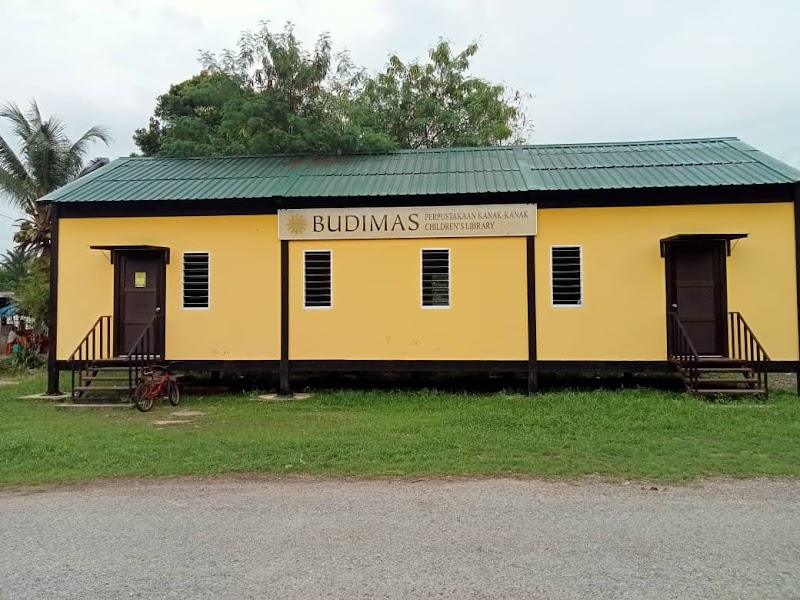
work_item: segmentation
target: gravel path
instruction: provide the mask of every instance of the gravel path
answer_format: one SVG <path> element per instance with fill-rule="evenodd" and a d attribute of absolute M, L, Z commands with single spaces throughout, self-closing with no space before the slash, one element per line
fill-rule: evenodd
<path fill-rule="evenodd" d="M 127 481 L 42 490 L 0 491 L 0 599 L 33 598 L 518 598 L 795 598 L 800 596 L 800 480 L 719 481 L 665 489 L 587 481 L 575 484 L 508 479 L 490 480 L 361 481 L 302 478 L 279 479 L 225 478 L 210 480 Z"/>

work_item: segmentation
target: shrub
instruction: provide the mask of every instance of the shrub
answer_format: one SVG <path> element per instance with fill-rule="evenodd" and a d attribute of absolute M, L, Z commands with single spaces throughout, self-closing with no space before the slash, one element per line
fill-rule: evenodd
<path fill-rule="evenodd" d="M 41 368 L 46 362 L 40 357 L 40 347 L 29 347 L 23 346 L 16 352 L 11 354 L 7 361 L 9 368 L 16 370 L 24 370 Z"/>
<path fill-rule="evenodd" d="M 49 321 L 49 265 L 46 260 L 40 259 L 33 264 L 30 273 L 20 284 L 18 290 L 18 300 L 21 313 L 35 320 L 37 329 L 45 329 Z"/>

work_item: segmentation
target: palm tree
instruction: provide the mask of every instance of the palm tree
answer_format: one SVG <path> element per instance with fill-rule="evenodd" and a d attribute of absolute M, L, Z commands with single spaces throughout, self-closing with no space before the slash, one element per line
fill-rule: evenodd
<path fill-rule="evenodd" d="M 50 242 L 49 207 L 38 205 L 37 200 L 52 191 L 68 183 L 86 172 L 106 163 L 108 159 L 94 159 L 88 165 L 84 164 L 90 145 L 98 140 L 109 144 L 110 136 L 104 127 L 96 126 L 89 129 L 77 140 L 73 142 L 66 136 L 64 122 L 53 116 L 44 121 L 34 99 L 25 113 L 12 103 L 0 105 L 0 117 L 8 122 L 19 143 L 19 153 L 15 153 L 10 144 L 0 136 L 0 192 L 4 192 L 11 204 L 25 213 L 26 217 L 20 220 L 20 229 L 15 236 L 15 240 L 23 250 L 31 249 L 38 255 L 48 256 Z"/>

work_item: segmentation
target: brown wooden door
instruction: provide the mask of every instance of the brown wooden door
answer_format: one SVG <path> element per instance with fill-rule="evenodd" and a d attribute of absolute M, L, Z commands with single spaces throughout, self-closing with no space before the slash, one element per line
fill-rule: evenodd
<path fill-rule="evenodd" d="M 667 254 L 667 297 L 668 303 L 667 310 L 677 313 L 698 353 L 702 355 L 726 355 L 727 337 L 726 320 L 727 306 L 725 262 L 725 254 L 721 243 L 676 243 L 669 246 Z"/>
<path fill-rule="evenodd" d="M 159 252 L 136 251 L 128 253 L 120 253 L 115 256 L 116 273 L 115 310 L 115 345 L 118 356 L 127 354 L 156 313 L 157 309 L 163 317 L 165 263 L 163 254 Z M 162 357 L 164 352 L 163 319 L 159 318 L 157 322 L 157 329 L 155 333 L 153 350 Z"/>

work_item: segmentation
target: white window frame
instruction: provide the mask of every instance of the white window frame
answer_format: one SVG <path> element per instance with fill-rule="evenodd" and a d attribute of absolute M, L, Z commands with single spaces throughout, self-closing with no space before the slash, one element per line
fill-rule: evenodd
<path fill-rule="evenodd" d="M 579 309 L 585 307 L 583 269 L 584 271 L 583 248 L 581 244 L 560 244 L 550 246 L 550 284 L 551 292 L 550 297 L 551 303 L 551 307 L 559 309 Z M 554 300 L 554 287 L 553 250 L 562 248 L 578 248 L 579 252 L 579 263 L 580 271 L 579 275 L 580 283 L 580 302 L 577 304 L 556 304 Z"/>
<path fill-rule="evenodd" d="M 420 307 L 425 310 L 448 310 L 452 308 L 452 255 L 451 248 L 439 247 L 432 248 L 430 247 L 420 248 L 420 281 Z M 423 264 L 423 256 L 425 251 L 447 251 L 448 261 L 447 279 L 448 283 L 448 305 L 436 305 L 428 306 L 424 305 Z"/>
<path fill-rule="evenodd" d="M 191 311 L 206 311 L 211 309 L 211 267 L 210 250 L 193 250 L 191 251 L 183 251 L 181 256 L 182 260 L 181 265 L 181 300 L 182 310 Z M 184 305 L 185 293 L 184 284 L 185 286 L 185 256 L 188 254 L 206 254 L 208 258 L 208 302 L 206 307 L 188 307 Z"/>
<path fill-rule="evenodd" d="M 302 269 L 303 279 L 302 283 L 303 295 L 303 308 L 306 310 L 331 310 L 333 307 L 333 256 L 332 249 L 303 249 L 303 260 Z M 308 306 L 306 302 L 306 254 L 310 252 L 326 252 L 329 254 L 330 262 L 330 304 L 327 306 Z"/>

